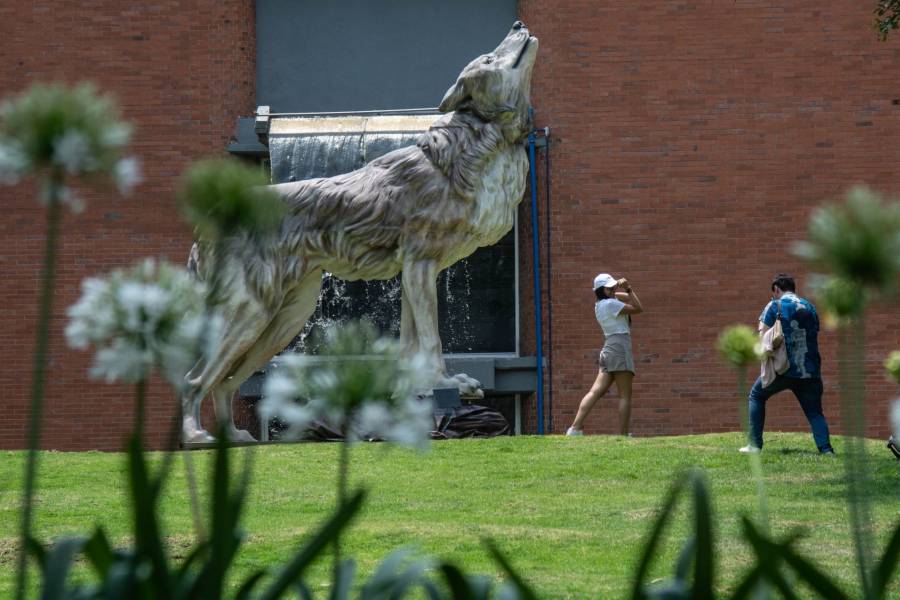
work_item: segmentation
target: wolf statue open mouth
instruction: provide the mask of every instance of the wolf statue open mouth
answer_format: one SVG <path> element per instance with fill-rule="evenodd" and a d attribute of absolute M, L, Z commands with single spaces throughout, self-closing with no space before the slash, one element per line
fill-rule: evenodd
<path fill-rule="evenodd" d="M 285 347 L 313 314 L 325 269 L 345 280 L 388 279 L 401 272 L 402 292 L 400 337 L 405 354 L 424 356 L 431 387 L 457 388 L 463 396 L 482 397 L 480 382 L 464 374 L 447 375 L 438 328 L 436 279 L 439 272 L 482 247 L 496 243 L 514 224 L 515 210 L 524 195 L 529 160 L 521 143 L 531 129 L 529 110 L 531 78 L 539 43 L 522 23 L 517 21 L 497 49 L 468 63 L 439 105 L 443 116 L 412 146 L 395 150 L 350 173 L 271 186 L 285 201 L 287 214 L 276 235 L 264 238 L 241 233 L 220 243 L 216 264 L 222 288 L 218 307 L 226 326 L 219 349 L 187 373 L 188 391 L 183 398 L 183 439 L 188 442 L 211 440 L 198 422 L 199 404 L 208 393 L 214 395 L 216 414 L 231 440 L 254 440 L 248 432 L 235 429 L 230 400 L 240 384 Z M 190 263 L 200 278 L 209 278 L 211 245 L 200 240 L 192 247 Z"/>

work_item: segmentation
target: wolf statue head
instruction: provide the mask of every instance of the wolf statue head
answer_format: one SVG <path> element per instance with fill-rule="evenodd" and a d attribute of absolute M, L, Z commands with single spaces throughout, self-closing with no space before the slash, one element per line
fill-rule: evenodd
<path fill-rule="evenodd" d="M 530 35 L 529 31 L 522 22 L 517 21 L 500 45 L 492 52 L 483 55 L 470 62 L 463 70 L 455 83 L 446 93 L 439 107 L 440 112 L 458 111 L 471 113 L 483 120 L 501 125 L 506 138 L 511 141 L 524 137 L 531 128 L 529 115 L 531 78 L 539 43 L 537 38 Z"/>

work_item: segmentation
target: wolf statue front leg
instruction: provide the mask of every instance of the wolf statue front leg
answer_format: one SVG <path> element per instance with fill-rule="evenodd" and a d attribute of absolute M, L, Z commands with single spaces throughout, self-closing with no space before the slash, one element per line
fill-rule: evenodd
<path fill-rule="evenodd" d="M 417 353 L 425 357 L 426 367 L 430 372 L 434 388 L 457 388 L 461 396 L 471 398 L 483 398 L 484 394 L 479 381 L 465 374 L 447 375 L 438 328 L 437 293 L 436 284 L 438 271 L 436 263 L 431 260 L 409 260 L 404 262 L 402 272 L 401 341 L 404 352 L 410 357 Z"/>

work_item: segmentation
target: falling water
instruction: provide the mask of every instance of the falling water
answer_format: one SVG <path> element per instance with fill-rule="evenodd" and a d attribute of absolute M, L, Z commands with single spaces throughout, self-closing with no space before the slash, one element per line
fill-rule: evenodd
<path fill-rule="evenodd" d="M 484 248 L 441 273 L 438 280 L 438 305 L 440 333 L 445 353 L 480 352 L 515 352 L 515 253 L 513 237 L 511 232 L 495 246 Z M 420 131 L 367 131 L 362 126 L 355 131 L 278 134 L 270 135 L 269 143 L 272 181 L 278 183 L 320 177 L 328 177 L 358 169 L 370 161 L 398 148 L 415 144 Z M 326 273 L 314 315 L 288 347 L 294 350 L 315 354 L 323 331 L 354 319 L 367 318 L 385 334 L 399 335 L 401 286 L 399 277 L 384 281 L 345 281 Z"/>

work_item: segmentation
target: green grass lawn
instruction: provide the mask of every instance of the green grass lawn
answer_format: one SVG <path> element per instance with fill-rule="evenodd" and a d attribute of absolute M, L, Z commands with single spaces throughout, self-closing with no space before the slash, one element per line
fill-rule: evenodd
<path fill-rule="evenodd" d="M 627 439 L 614 437 L 515 437 L 437 442 L 424 454 L 377 444 L 360 444 L 352 449 L 351 484 L 370 489 L 367 505 L 346 536 L 346 552 L 356 557 L 365 575 L 391 550 L 406 544 L 464 566 L 468 571 L 501 576 L 479 539 L 492 536 L 543 598 L 623 598 L 644 537 L 672 479 L 687 466 L 702 466 L 710 482 L 715 512 L 718 588 L 729 590 L 750 563 L 749 550 L 739 538 L 741 514 L 756 514 L 756 492 L 747 457 L 736 452 L 743 436 L 736 434 Z M 235 582 L 257 568 L 277 566 L 333 506 L 337 444 L 299 444 L 256 447 L 252 486 L 243 521 L 248 536 L 233 572 Z M 816 455 L 810 435 L 769 433 L 762 459 L 774 533 L 804 530 L 800 548 L 847 590 L 856 590 L 848 512 L 844 497 L 843 462 Z M 35 529 L 41 539 L 88 532 L 93 523 L 102 523 L 115 543 L 127 543 L 130 529 L 123 454 L 96 453 L 46 453 L 41 455 Z M 1 452 L 0 465 L 0 598 L 11 597 L 24 452 Z M 873 510 L 879 554 L 891 527 L 900 519 L 900 466 L 880 442 L 871 441 L 870 453 Z M 160 509 L 174 554 L 182 556 L 192 541 L 192 524 L 183 461 L 178 459 Z M 652 571 L 654 577 L 669 576 L 685 529 L 684 509 Z M 212 452 L 196 451 L 191 454 L 202 484 L 203 500 Z M 327 585 L 329 562 L 321 559 L 311 577 L 314 590 Z M 895 576 L 892 593 L 900 597 L 900 577 Z M 74 577 L 91 576 L 82 565 Z M 844 443 L 838 436 L 834 444 L 840 454 Z"/>

